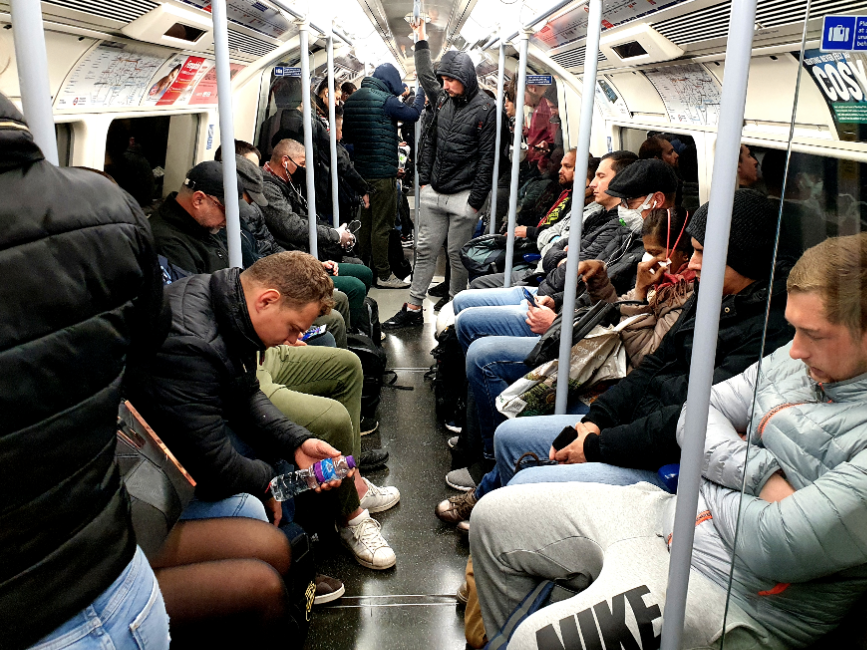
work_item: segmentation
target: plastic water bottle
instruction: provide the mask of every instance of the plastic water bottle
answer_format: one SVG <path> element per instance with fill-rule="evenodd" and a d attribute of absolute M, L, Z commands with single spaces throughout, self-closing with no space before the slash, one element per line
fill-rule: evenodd
<path fill-rule="evenodd" d="M 353 456 L 341 456 L 335 459 L 325 459 L 316 463 L 307 469 L 302 469 L 275 477 L 271 481 L 270 486 L 273 497 L 278 501 L 284 501 L 308 490 L 314 489 L 329 481 L 345 478 L 351 470 L 357 468 Z"/>

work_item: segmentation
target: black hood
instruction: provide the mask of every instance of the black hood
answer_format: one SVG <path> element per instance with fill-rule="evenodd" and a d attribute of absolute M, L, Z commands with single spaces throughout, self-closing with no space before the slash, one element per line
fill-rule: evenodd
<path fill-rule="evenodd" d="M 0 94 L 0 172 L 4 172 L 40 161 L 44 159 L 42 152 L 35 143 L 22 114 L 5 95 Z"/>
<path fill-rule="evenodd" d="M 469 55 L 465 53 L 451 50 L 445 53 L 442 57 L 437 70 L 437 75 L 441 77 L 444 76 L 453 78 L 461 82 L 465 89 L 464 97 L 468 100 L 475 96 L 478 92 L 479 88 L 474 64 Z"/>

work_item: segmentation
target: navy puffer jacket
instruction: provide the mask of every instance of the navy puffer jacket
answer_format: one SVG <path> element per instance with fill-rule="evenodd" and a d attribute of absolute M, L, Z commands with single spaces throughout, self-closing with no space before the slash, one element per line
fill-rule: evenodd
<path fill-rule="evenodd" d="M 424 185 L 429 183 L 436 192 L 443 194 L 453 194 L 470 189 L 469 205 L 477 210 L 482 207 L 491 188 L 495 151 L 496 123 L 496 103 L 479 89 L 474 63 L 466 53 L 451 51 L 443 55 L 438 70 L 434 73 L 427 41 L 420 41 L 416 44 L 414 58 L 420 82 L 436 112 L 433 131 L 427 134 L 425 145 L 419 164 L 420 183 Z M 437 81 L 437 75 L 456 79 L 463 84 L 465 91 L 460 97 L 449 97 Z"/>

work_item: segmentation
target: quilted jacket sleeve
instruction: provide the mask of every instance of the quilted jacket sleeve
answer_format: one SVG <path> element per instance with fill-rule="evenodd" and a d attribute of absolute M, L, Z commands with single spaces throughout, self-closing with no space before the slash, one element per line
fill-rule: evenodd
<path fill-rule="evenodd" d="M 795 583 L 817 579 L 867 562 L 867 455 L 867 451 L 861 451 L 848 462 L 839 465 L 812 483 L 779 502 L 769 503 L 755 497 L 745 497 L 742 506 L 740 535 L 751 543 L 739 545 L 737 556 L 756 575 L 778 582 Z"/>
<path fill-rule="evenodd" d="M 749 456 L 745 489 L 747 494 L 758 495 L 768 478 L 780 468 L 772 453 L 763 447 L 758 439 L 754 440 L 752 448 L 739 435 L 747 431 L 758 370 L 758 362 L 740 374 L 716 385 L 712 388 L 708 418 L 702 473 L 707 480 L 739 492 L 743 483 L 745 467 Z M 678 442 L 682 445 L 684 439 L 686 406 L 683 407 L 677 429 Z"/>
<path fill-rule="evenodd" d="M 469 205 L 477 211 L 482 207 L 491 189 L 493 172 L 493 167 L 496 150 L 496 109 L 491 109 L 484 112 L 486 117 L 478 137 L 478 162 L 476 168 L 476 175 L 468 201 Z"/>

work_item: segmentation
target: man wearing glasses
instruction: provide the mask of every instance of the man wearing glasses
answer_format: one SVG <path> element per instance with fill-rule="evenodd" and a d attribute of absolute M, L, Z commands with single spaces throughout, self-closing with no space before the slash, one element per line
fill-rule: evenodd
<path fill-rule="evenodd" d="M 211 273 L 229 266 L 228 253 L 224 245 L 216 235 L 226 224 L 222 162 L 206 161 L 195 166 L 188 173 L 180 190 L 169 195 L 151 217 L 150 221 L 158 253 L 166 258 L 172 264 L 190 273 Z M 239 181 L 235 190 L 240 198 L 243 194 L 243 189 Z"/>

